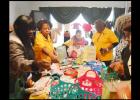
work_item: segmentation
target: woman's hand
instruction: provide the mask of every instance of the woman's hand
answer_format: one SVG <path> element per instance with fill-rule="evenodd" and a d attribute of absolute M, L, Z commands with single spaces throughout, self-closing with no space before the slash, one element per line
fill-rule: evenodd
<path fill-rule="evenodd" d="M 119 43 L 114 43 L 112 44 L 106 48 L 101 48 L 100 51 L 102 55 L 108 52 L 113 49 L 113 47 L 117 45 Z"/>
<path fill-rule="evenodd" d="M 113 62 L 109 67 L 113 69 L 115 71 L 120 74 L 124 74 L 124 66 L 122 61 L 120 59 L 119 61 Z"/>
<path fill-rule="evenodd" d="M 100 51 L 102 55 L 108 52 L 110 50 L 107 48 L 101 48 Z"/>
<path fill-rule="evenodd" d="M 58 56 L 54 55 L 52 57 L 52 62 L 55 63 L 59 63 Z"/>
<path fill-rule="evenodd" d="M 40 61 L 36 61 L 38 69 L 41 71 L 46 70 L 44 69 L 50 70 L 50 68 L 51 62 L 43 61 L 44 60 Z"/>

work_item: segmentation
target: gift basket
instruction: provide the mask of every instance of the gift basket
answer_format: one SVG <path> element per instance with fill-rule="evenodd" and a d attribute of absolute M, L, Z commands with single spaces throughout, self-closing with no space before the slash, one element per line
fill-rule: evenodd
<path fill-rule="evenodd" d="M 77 91 L 76 89 L 72 88 L 73 86 L 74 88 L 74 84 L 65 82 L 60 80 L 61 79 L 58 79 L 59 83 L 55 85 L 51 86 L 50 93 L 51 99 L 74 99 L 75 95 Z"/>
<path fill-rule="evenodd" d="M 94 93 L 96 97 L 101 97 L 102 93 L 102 89 L 103 83 L 102 79 L 99 77 L 96 71 L 88 70 L 84 75 L 76 79 L 75 82 L 79 84 L 80 88 L 85 91 Z"/>
<path fill-rule="evenodd" d="M 86 91 L 81 89 L 78 84 L 76 88 L 78 88 L 78 91 L 76 95 L 75 94 L 75 99 L 101 99 L 101 96 L 97 96 L 95 93 Z"/>

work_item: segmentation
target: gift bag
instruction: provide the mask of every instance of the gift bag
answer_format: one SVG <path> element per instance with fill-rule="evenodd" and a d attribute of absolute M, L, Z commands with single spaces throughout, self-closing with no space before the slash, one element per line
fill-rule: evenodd
<path fill-rule="evenodd" d="M 94 46 L 85 46 L 83 50 L 83 54 L 82 52 L 83 56 L 83 61 L 92 61 L 96 60 L 96 50 Z"/>
<path fill-rule="evenodd" d="M 72 50 L 70 57 L 73 58 L 77 58 L 77 52 L 74 50 Z"/>
<path fill-rule="evenodd" d="M 70 46 L 67 51 L 68 51 L 68 53 L 69 57 L 73 58 L 77 58 L 78 57 L 82 54 L 83 48 L 82 46 Z"/>

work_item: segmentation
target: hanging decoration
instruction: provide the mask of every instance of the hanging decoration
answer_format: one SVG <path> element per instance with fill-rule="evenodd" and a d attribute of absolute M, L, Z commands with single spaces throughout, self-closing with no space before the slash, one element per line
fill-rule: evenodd
<path fill-rule="evenodd" d="M 80 30 L 79 29 L 79 27 L 82 25 L 79 23 L 74 23 L 72 24 L 73 28 L 74 29 Z"/>

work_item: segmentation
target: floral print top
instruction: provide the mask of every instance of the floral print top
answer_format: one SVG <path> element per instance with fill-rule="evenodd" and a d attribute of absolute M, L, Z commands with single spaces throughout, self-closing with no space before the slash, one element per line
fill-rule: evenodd
<path fill-rule="evenodd" d="M 121 53 L 126 46 L 128 45 L 128 41 L 127 41 L 123 39 L 121 39 L 119 44 L 116 46 L 115 55 L 114 61 L 118 60 L 122 60 Z"/>

